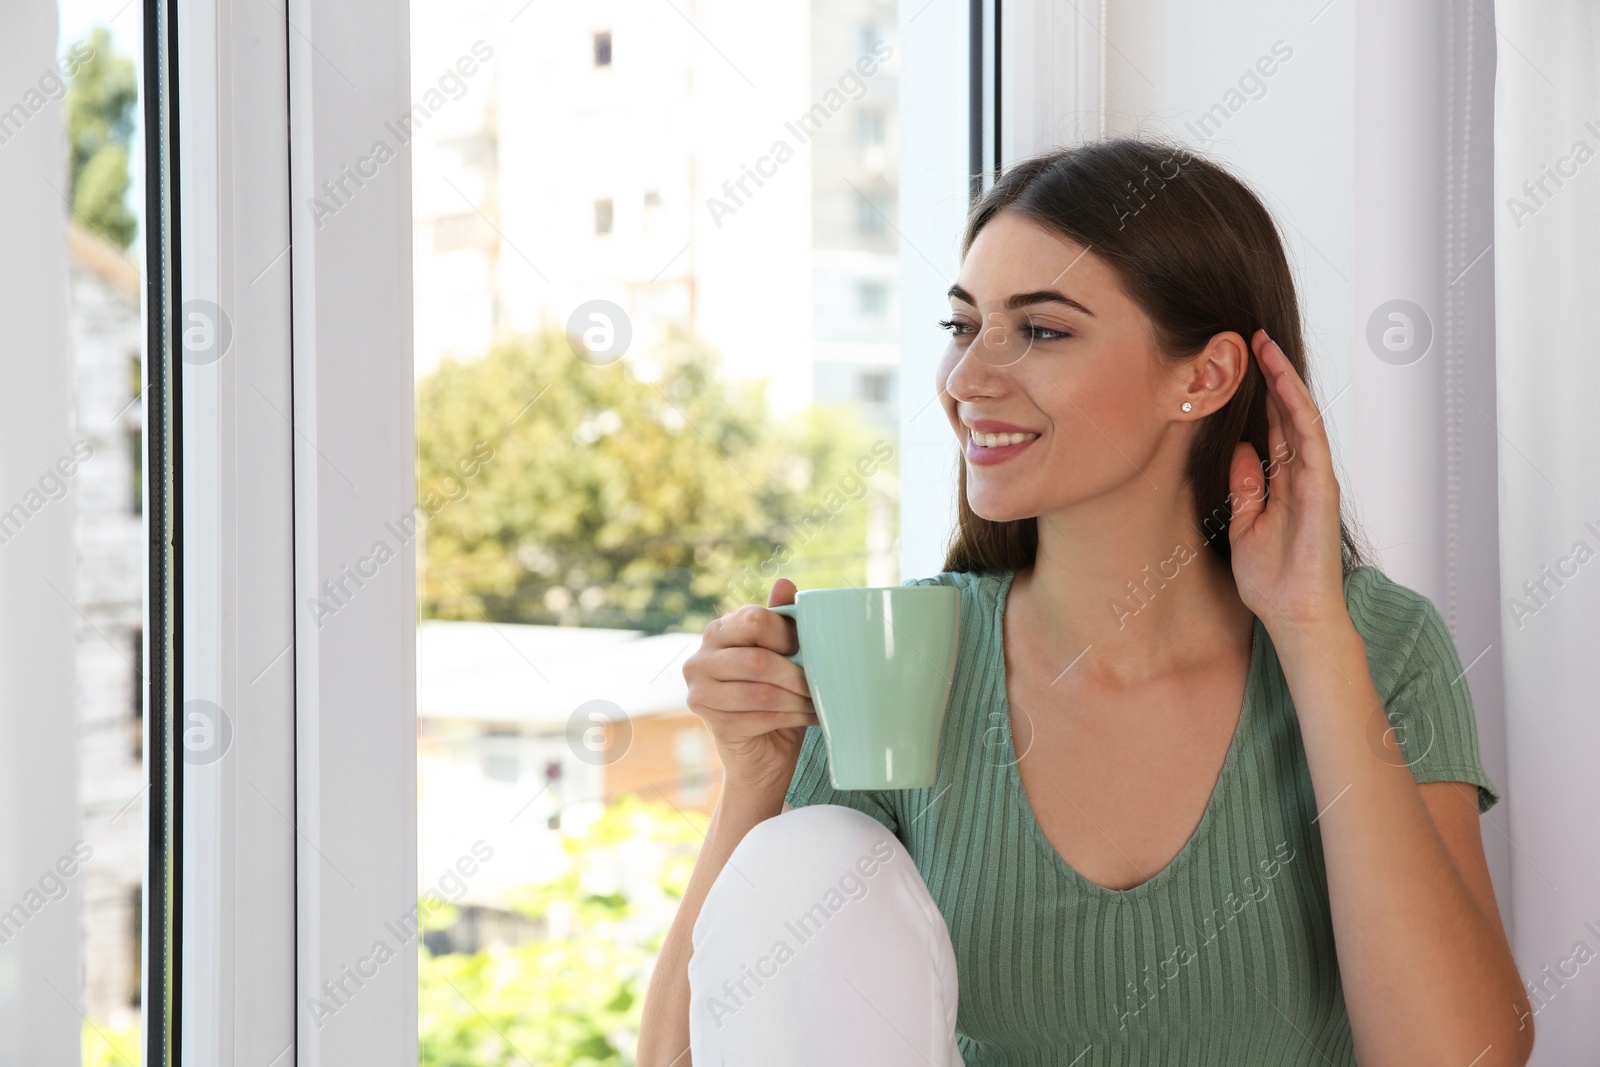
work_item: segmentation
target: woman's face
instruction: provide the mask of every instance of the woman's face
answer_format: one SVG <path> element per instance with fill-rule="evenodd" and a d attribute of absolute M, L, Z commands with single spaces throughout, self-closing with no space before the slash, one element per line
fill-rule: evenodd
<path fill-rule="evenodd" d="M 1045 514 L 1061 506 L 1111 493 L 1134 481 L 1145 488 L 1179 479 L 1190 425 L 1223 401 L 1187 384 L 1197 377 L 1193 364 L 1177 364 L 1157 352 L 1146 315 L 1125 292 L 1109 266 L 1082 246 L 1004 209 L 986 224 L 972 243 L 951 293 L 951 342 L 936 372 L 941 402 L 966 457 L 968 505 L 982 518 L 1003 521 Z M 970 434 L 969 423 L 986 430 L 1014 429 L 1029 434 L 1022 442 L 990 448 Z M 1191 413 L 1180 411 L 1185 399 L 1194 401 Z"/>

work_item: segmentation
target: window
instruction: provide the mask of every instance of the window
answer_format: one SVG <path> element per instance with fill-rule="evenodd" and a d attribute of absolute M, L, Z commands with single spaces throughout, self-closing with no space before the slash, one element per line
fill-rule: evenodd
<path fill-rule="evenodd" d="M 857 139 L 860 146 L 864 148 L 882 147 L 885 143 L 886 133 L 886 115 L 881 109 L 870 108 L 859 111 L 857 122 Z"/>
<path fill-rule="evenodd" d="M 881 235 L 887 231 L 888 223 L 886 205 L 876 196 L 866 195 L 858 197 L 857 226 L 861 233 L 871 235 Z"/>
<path fill-rule="evenodd" d="M 888 311 L 888 285 L 882 281 L 859 281 L 856 288 L 857 296 L 857 309 L 860 314 L 871 316 L 882 316 Z"/>
<path fill-rule="evenodd" d="M 645 985 L 631 978 L 673 911 L 660 886 L 695 848 L 721 788 L 721 762 L 709 732 L 682 700 L 681 667 L 710 619 L 766 596 L 764 565 L 776 559 L 800 587 L 898 585 L 898 431 L 891 369 L 899 358 L 899 243 L 884 238 L 898 195 L 899 74 L 879 41 L 898 16 L 894 0 L 857 0 L 845 5 L 619 5 L 578 65 L 610 68 L 614 33 L 649 42 L 647 71 L 574 79 L 571 37 L 534 31 L 535 8 L 493 39 L 499 79 L 472 83 L 486 94 L 451 104 L 449 138 L 472 128 L 501 147 L 482 174 L 455 190 L 422 178 L 455 166 L 443 122 L 421 127 L 413 146 L 415 219 L 480 209 L 498 230 L 499 258 L 482 264 L 422 240 L 414 249 L 413 311 L 448 287 L 450 300 L 417 329 L 417 498 L 440 500 L 419 541 L 417 691 L 421 736 L 441 737 L 446 726 L 517 722 L 521 742 L 480 730 L 471 757 L 418 759 L 419 882 L 428 886 L 481 835 L 495 856 L 426 941 L 417 972 L 423 1001 L 450 1009 L 423 1012 L 425 1067 L 435 1067 L 484 1028 L 465 1003 L 492 996 L 490 972 L 516 988 L 516 1026 L 552 1035 L 540 1062 L 626 1059 L 628 1033 L 603 1019 L 605 1004 L 639 1002 Z M 413 70 L 443 69 L 478 30 L 467 4 L 426 4 L 427 32 L 413 32 Z M 551 923 L 489 958 L 490 928 L 531 898 L 547 902 Z M 625 967 L 555 978 L 541 962 L 609 937 Z M 639 916 L 626 930 L 603 934 L 593 925 L 606 900 Z M 774 326 L 771 293 L 805 294 Z M 752 105 L 751 83 L 791 103 L 777 110 Z M 966 183 L 958 166 L 941 197 L 961 201 Z M 427 349 L 456 353 L 449 368 Z"/>
<path fill-rule="evenodd" d="M 29 73 L 0 106 L 8 218 L 23 219 L 0 243 L 0 270 L 9 280 L 5 338 L 22 357 L 6 358 L 6 388 L 0 398 L 0 449 L 10 471 L 0 509 L 0 545 L 7 576 L 0 605 L 9 669 L 27 667 L 29 687 L 0 693 L 8 741 L 0 755 L 0 819 L 7 828 L 0 915 L 1 1053 L 6 1063 L 144 1063 L 140 1014 L 161 1026 L 169 1003 L 160 984 L 171 942 L 158 925 L 150 934 L 152 995 L 142 998 L 140 886 L 147 877 L 151 902 L 169 900 L 164 877 L 178 857 L 148 833 L 174 811 L 165 788 L 177 774 L 145 775 L 145 754 L 153 772 L 167 753 L 141 753 L 140 632 L 167 632 L 163 623 L 146 621 L 168 591 L 148 578 L 152 556 L 171 565 L 169 531 L 160 518 L 141 520 L 143 428 L 159 445 L 150 484 L 163 484 L 164 411 L 149 399 L 165 395 L 171 368 L 158 354 L 141 374 L 147 329 L 174 324 L 167 279 L 148 268 L 169 202 L 146 150 L 145 91 L 161 82 L 158 63 L 146 64 L 145 4 L 119 8 L 80 0 L 38 5 L 0 4 L 0 70 Z"/>
<path fill-rule="evenodd" d="M 131 698 L 129 702 L 131 717 L 130 727 L 132 756 L 136 761 L 143 758 L 143 726 L 144 704 L 143 679 L 144 633 L 143 628 L 133 628 L 130 637 L 131 669 L 129 682 Z"/>
<path fill-rule="evenodd" d="M 703 804 L 708 796 L 710 740 L 704 728 L 696 726 L 680 731 L 674 743 L 674 749 L 680 796 L 684 803 Z"/>
<path fill-rule="evenodd" d="M 468 248 L 481 247 L 487 243 L 492 232 L 475 211 L 438 217 L 433 220 L 433 245 L 436 250 L 443 251 Z"/>
<path fill-rule="evenodd" d="M 137 516 L 143 513 L 143 436 L 139 428 L 131 428 L 125 434 L 126 459 L 127 463 L 128 509 L 131 514 Z"/>
<path fill-rule="evenodd" d="M 862 401 L 869 404 L 885 404 L 889 402 L 891 374 L 885 371 L 870 371 L 862 374 L 860 378 L 860 392 Z"/>
<path fill-rule="evenodd" d="M 141 998 L 141 985 L 140 974 L 142 954 L 142 915 L 143 897 L 142 886 L 135 884 L 129 888 L 126 914 L 128 919 L 125 937 L 127 955 L 125 963 L 127 978 L 125 993 L 126 1003 L 129 1009 L 138 1010 Z"/>
<path fill-rule="evenodd" d="M 511 783 L 519 782 L 522 766 L 520 736 L 517 732 L 491 729 L 482 737 L 482 765 L 484 775 L 490 780 Z"/>

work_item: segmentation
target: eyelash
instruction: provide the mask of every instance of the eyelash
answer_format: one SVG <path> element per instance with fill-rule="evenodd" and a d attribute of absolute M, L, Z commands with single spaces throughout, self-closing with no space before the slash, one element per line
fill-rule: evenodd
<path fill-rule="evenodd" d="M 1030 324 L 1027 328 L 1034 333 L 1033 340 L 1043 340 L 1066 339 L 1074 336 L 1067 332 Z M 956 322 L 952 319 L 940 319 L 937 324 L 942 328 L 950 331 L 953 337 L 966 335 L 972 328 L 969 324 Z M 1041 338 L 1037 335 L 1041 332 L 1058 335 L 1054 338 Z"/>

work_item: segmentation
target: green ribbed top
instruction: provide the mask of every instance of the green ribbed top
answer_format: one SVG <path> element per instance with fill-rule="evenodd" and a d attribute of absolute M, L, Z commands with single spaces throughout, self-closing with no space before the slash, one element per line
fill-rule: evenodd
<path fill-rule="evenodd" d="M 829 783 L 821 728 L 809 727 L 786 799 L 791 806 L 833 802 L 863 810 L 896 833 L 914 859 L 949 928 L 959 971 L 958 1044 L 968 1067 L 1321 1067 L 1356 1064 L 1337 964 L 1315 800 L 1295 710 L 1270 637 L 1256 621 L 1243 713 L 1213 792 L 1195 832 L 1171 863 L 1148 881 L 1122 892 L 1097 886 L 1069 867 L 1044 836 L 1024 793 L 1009 730 L 1001 621 L 1014 570 L 982 574 L 949 571 L 903 585 L 953 584 L 962 591 L 959 651 L 933 786 L 915 790 L 835 791 Z M 1453 640 L 1432 601 L 1367 565 L 1347 574 L 1343 587 L 1350 616 L 1366 643 L 1370 670 L 1416 781 L 1455 780 L 1477 785 L 1480 813 L 1500 799 L 1479 758 L 1473 705 Z"/>

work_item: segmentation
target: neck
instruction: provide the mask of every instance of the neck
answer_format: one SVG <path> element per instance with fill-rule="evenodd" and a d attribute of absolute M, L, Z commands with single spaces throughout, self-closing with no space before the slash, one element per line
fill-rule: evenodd
<path fill-rule="evenodd" d="M 1156 516 L 1117 516 L 1115 521 L 1056 513 L 1039 516 L 1039 549 L 1033 567 L 1017 571 L 1008 598 L 1007 614 L 1023 624 L 1014 630 L 1022 647 L 1063 665 L 1076 662 L 1072 669 L 1106 684 L 1129 685 L 1214 663 L 1220 650 L 1230 650 L 1243 633 L 1246 656 L 1252 616 L 1241 600 L 1229 566 L 1194 529 L 1191 507 L 1163 522 Z"/>

